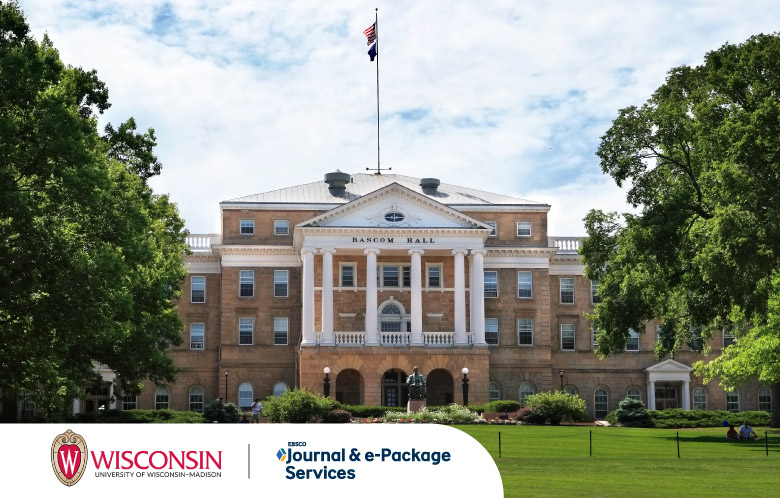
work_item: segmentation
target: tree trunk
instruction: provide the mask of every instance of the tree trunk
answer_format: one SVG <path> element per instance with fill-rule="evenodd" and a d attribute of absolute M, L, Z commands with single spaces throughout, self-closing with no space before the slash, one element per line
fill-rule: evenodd
<path fill-rule="evenodd" d="M 780 381 L 772 384 L 770 389 L 772 394 L 771 399 L 771 416 L 770 427 L 775 428 L 780 428 Z"/>

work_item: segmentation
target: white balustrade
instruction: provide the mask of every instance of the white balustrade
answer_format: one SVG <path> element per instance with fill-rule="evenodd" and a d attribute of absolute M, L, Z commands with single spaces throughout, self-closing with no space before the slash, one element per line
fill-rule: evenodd
<path fill-rule="evenodd" d="M 407 332 L 380 332 L 380 344 L 384 346 L 407 346 L 410 342 L 410 338 L 411 334 Z"/>
<path fill-rule="evenodd" d="M 190 234 L 186 236 L 185 240 L 191 251 L 195 252 L 204 251 L 211 251 L 212 246 L 221 244 L 221 236 L 218 234 Z"/>
<path fill-rule="evenodd" d="M 559 252 L 575 253 L 579 251 L 584 237 L 548 237 L 548 246 L 557 248 Z"/>
<path fill-rule="evenodd" d="M 425 346 L 444 347 L 450 347 L 454 345 L 455 333 L 453 332 L 423 332 Z"/>
<path fill-rule="evenodd" d="M 365 343 L 365 332 L 334 332 L 334 337 L 336 346 L 350 347 L 363 346 Z"/>

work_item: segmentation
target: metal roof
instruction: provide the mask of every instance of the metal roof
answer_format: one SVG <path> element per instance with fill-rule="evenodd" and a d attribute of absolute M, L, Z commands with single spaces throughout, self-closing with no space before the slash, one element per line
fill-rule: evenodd
<path fill-rule="evenodd" d="M 266 204 L 343 204 L 354 200 L 393 183 L 397 183 L 411 190 L 419 193 L 446 205 L 510 205 L 549 206 L 543 203 L 445 183 L 441 183 L 435 191 L 420 187 L 420 178 L 394 174 L 372 174 L 360 173 L 351 175 L 351 182 L 347 184 L 344 192 L 335 196 L 324 181 L 320 181 L 227 200 L 220 204 L 247 204 L 251 203 Z"/>

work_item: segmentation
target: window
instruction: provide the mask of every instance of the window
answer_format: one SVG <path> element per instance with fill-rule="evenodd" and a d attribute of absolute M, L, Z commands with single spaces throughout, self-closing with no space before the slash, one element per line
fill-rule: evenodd
<path fill-rule="evenodd" d="M 501 399 L 501 393 L 499 384 L 495 382 L 489 382 L 489 401 L 496 401 Z"/>
<path fill-rule="evenodd" d="M 191 323 L 190 328 L 190 350 L 204 350 L 204 323 Z"/>
<path fill-rule="evenodd" d="M 273 396 L 277 397 L 282 395 L 282 394 L 288 390 L 287 385 L 283 382 L 279 382 L 274 385 L 273 394 Z"/>
<path fill-rule="evenodd" d="M 497 222 L 495 221 L 486 221 L 485 224 L 489 225 L 492 229 L 489 235 L 491 237 L 497 237 Z"/>
<path fill-rule="evenodd" d="M 630 387 L 627 391 L 626 398 L 634 400 L 641 401 L 641 392 L 639 388 L 635 387 Z"/>
<path fill-rule="evenodd" d="M 498 318 L 485 318 L 485 341 L 490 345 L 499 345 L 499 322 Z"/>
<path fill-rule="evenodd" d="M 355 264 L 341 264 L 341 270 L 340 285 L 343 287 L 355 287 Z"/>
<path fill-rule="evenodd" d="M 740 403 L 739 402 L 739 393 L 734 391 L 726 392 L 726 410 L 732 412 L 738 412 Z"/>
<path fill-rule="evenodd" d="M 402 286 L 406 287 L 410 287 L 411 285 L 411 267 L 409 266 L 402 266 Z"/>
<path fill-rule="evenodd" d="M 530 382 L 522 382 L 519 388 L 519 401 L 522 407 L 525 405 L 526 398 L 531 395 L 535 394 L 535 389 L 534 385 Z"/>
<path fill-rule="evenodd" d="M 253 345 L 253 318 L 239 318 L 239 345 Z"/>
<path fill-rule="evenodd" d="M 704 388 L 700 387 L 696 387 L 693 391 L 693 410 L 707 410 L 707 394 Z"/>
<path fill-rule="evenodd" d="M 122 410 L 126 410 L 137 409 L 137 395 L 133 394 L 125 393 L 122 398 Z"/>
<path fill-rule="evenodd" d="M 387 265 L 382 267 L 382 287 L 399 287 L 399 266 L 393 266 Z"/>
<path fill-rule="evenodd" d="M 526 221 L 524 222 L 517 222 L 517 237 L 530 237 L 532 233 L 531 230 L 532 226 L 531 222 Z"/>
<path fill-rule="evenodd" d="M 497 271 L 484 271 L 484 298 L 496 298 L 498 293 L 497 280 Z"/>
<path fill-rule="evenodd" d="M 626 346 L 626 351 L 639 351 L 639 333 L 632 329 L 629 329 L 629 337 Z"/>
<path fill-rule="evenodd" d="M 161 387 L 156 390 L 155 395 L 155 410 L 168 409 L 169 407 L 169 393 L 167 389 L 163 387 Z"/>
<path fill-rule="evenodd" d="M 442 278 L 441 273 L 442 269 L 440 264 L 431 264 L 427 266 L 427 287 L 432 287 L 437 288 L 442 287 Z"/>
<path fill-rule="evenodd" d="M 595 389 L 594 396 L 594 414 L 596 419 L 601 419 L 605 418 L 609 411 L 609 395 L 606 389 L 602 387 Z"/>
<path fill-rule="evenodd" d="M 403 329 L 402 317 L 403 313 L 402 309 L 396 304 L 385 304 L 381 309 L 379 318 L 380 320 L 380 328 L 381 332 L 401 332 Z"/>
<path fill-rule="evenodd" d="M 532 296 L 532 271 L 518 271 L 518 298 L 525 299 L 530 299 Z"/>
<path fill-rule="evenodd" d="M 560 325 L 561 337 L 561 351 L 575 351 L 575 324 L 571 323 L 566 323 Z"/>
<path fill-rule="evenodd" d="M 242 270 L 239 272 L 240 276 L 239 297 L 254 297 L 254 270 Z"/>
<path fill-rule="evenodd" d="M 723 348 L 725 348 L 735 343 L 735 339 L 733 334 L 732 332 L 728 330 L 724 330 L 723 333 Z"/>
<path fill-rule="evenodd" d="M 564 392 L 570 396 L 574 396 L 577 395 L 577 388 L 571 385 L 567 385 L 563 387 L 563 392 Z"/>
<path fill-rule="evenodd" d="M 596 328 L 592 328 L 591 330 L 592 338 L 592 351 L 596 352 L 598 349 L 598 344 L 597 339 L 598 341 L 598 335 L 600 331 Z"/>
<path fill-rule="evenodd" d="M 592 280 L 591 283 L 591 290 L 592 304 L 596 304 L 601 302 L 601 298 L 598 294 L 599 281 L 597 280 Z"/>
<path fill-rule="evenodd" d="M 249 382 L 245 382 L 239 385 L 238 392 L 239 408 L 243 411 L 248 410 L 251 406 L 253 402 L 253 387 Z"/>
<path fill-rule="evenodd" d="M 206 277 L 203 276 L 191 277 L 191 303 L 205 303 L 205 285 Z"/>
<path fill-rule="evenodd" d="M 405 218 L 404 214 L 399 212 L 387 212 L 384 217 L 386 221 L 393 223 L 397 223 L 403 221 Z"/>
<path fill-rule="evenodd" d="M 274 270 L 274 297 L 288 297 L 289 274 L 288 270 Z"/>
<path fill-rule="evenodd" d="M 288 317 L 274 317 L 274 345 L 288 345 Z"/>
<path fill-rule="evenodd" d="M 289 220 L 274 220 L 274 235 L 289 235 Z"/>
<path fill-rule="evenodd" d="M 766 387 L 760 387 L 758 394 L 758 410 L 764 411 L 771 412 L 771 402 L 772 402 L 770 389 Z"/>
<path fill-rule="evenodd" d="M 533 345 L 533 319 L 529 318 L 518 318 L 518 345 Z"/>
<path fill-rule="evenodd" d="M 565 304 L 574 304 L 574 278 L 565 278 L 561 277 L 560 280 L 560 303 Z"/>
<path fill-rule="evenodd" d="M 189 392 L 189 411 L 201 413 L 203 412 L 204 402 L 204 394 L 202 389 L 198 387 L 193 387 Z"/>
<path fill-rule="evenodd" d="M 250 236 L 254 234 L 254 220 L 240 220 L 240 235 Z"/>

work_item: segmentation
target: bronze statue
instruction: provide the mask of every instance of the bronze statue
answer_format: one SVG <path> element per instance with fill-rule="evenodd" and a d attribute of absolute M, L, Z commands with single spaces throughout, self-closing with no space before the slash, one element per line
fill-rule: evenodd
<path fill-rule="evenodd" d="M 418 372 L 418 367 L 414 365 L 413 371 L 414 373 L 408 376 L 406 383 L 408 387 L 409 397 L 411 399 L 418 400 L 422 400 L 426 398 L 426 377 Z"/>

